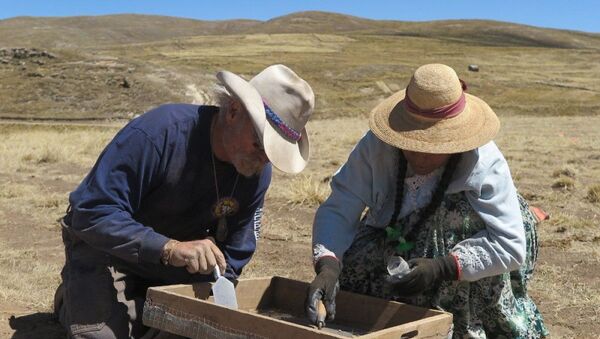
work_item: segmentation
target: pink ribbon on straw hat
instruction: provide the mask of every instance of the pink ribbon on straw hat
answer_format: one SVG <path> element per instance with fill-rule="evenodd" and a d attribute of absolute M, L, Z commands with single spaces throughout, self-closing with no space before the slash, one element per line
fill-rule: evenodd
<path fill-rule="evenodd" d="M 404 103 L 405 109 L 411 113 L 420 115 L 428 118 L 432 118 L 441 119 L 454 117 L 458 115 L 463 111 L 466 104 L 466 98 L 464 93 L 467 89 L 467 85 L 464 81 L 459 79 L 462 87 L 463 92 L 459 98 L 455 103 L 440 107 L 436 108 L 428 109 L 421 109 L 412 101 L 408 95 L 404 98 Z"/>

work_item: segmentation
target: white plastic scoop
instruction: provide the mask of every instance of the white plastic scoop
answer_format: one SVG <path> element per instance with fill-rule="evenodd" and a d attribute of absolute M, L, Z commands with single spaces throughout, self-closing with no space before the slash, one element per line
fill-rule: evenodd
<path fill-rule="evenodd" d="M 218 265 L 215 265 L 214 271 L 213 271 L 216 281 L 212 286 L 212 290 L 215 303 L 232 309 L 238 309 L 238 305 L 235 290 L 233 283 L 226 278 L 221 275 Z"/>

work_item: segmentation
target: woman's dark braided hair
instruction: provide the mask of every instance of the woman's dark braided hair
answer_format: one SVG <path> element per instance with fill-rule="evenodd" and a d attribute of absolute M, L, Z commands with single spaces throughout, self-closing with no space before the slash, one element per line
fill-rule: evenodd
<path fill-rule="evenodd" d="M 411 231 L 406 237 L 408 241 L 411 237 L 410 234 L 415 233 L 412 231 L 417 230 L 419 225 L 427 221 L 427 220 L 438 208 L 441 204 L 445 193 L 449 185 L 461 156 L 461 153 L 451 155 L 446 165 L 440 181 L 437 186 L 430 203 L 424 208 L 420 210 L 418 220 L 413 226 Z M 407 166 L 407 162 L 401 149 L 399 149 L 398 176 L 397 175 L 396 191 L 393 216 L 387 226 L 394 228 L 397 219 L 402 205 L 404 186 L 404 182 Z"/>
<path fill-rule="evenodd" d="M 396 193 L 394 203 L 394 211 L 390 221 L 389 220 L 388 226 L 393 228 L 400 212 L 401 206 L 402 206 L 404 181 L 406 174 L 407 166 L 407 162 L 401 149 L 398 149 L 399 153 L 398 162 L 398 169 L 396 187 Z"/>

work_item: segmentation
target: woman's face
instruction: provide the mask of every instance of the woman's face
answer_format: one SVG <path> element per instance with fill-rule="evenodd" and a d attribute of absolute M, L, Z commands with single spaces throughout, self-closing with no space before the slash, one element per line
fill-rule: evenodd
<path fill-rule="evenodd" d="M 416 174 L 423 175 L 427 174 L 445 165 L 449 158 L 450 158 L 451 154 L 435 154 L 415 152 L 413 151 L 402 150 L 402 151 L 410 166 Z"/>

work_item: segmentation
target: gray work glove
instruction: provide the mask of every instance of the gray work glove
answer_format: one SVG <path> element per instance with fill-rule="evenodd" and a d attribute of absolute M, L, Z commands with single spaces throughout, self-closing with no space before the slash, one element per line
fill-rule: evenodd
<path fill-rule="evenodd" d="M 437 287 L 444 281 L 458 280 L 458 269 L 455 258 L 451 255 L 443 257 L 410 259 L 408 262 L 411 271 L 398 280 L 391 283 L 394 287 L 398 295 L 407 297 L 416 295 Z"/>
<path fill-rule="evenodd" d="M 322 300 L 326 310 L 326 320 L 331 321 L 335 319 L 336 308 L 335 299 L 339 289 L 339 283 L 338 279 L 341 272 L 341 266 L 338 260 L 332 257 L 323 257 L 315 264 L 315 270 L 317 275 L 310 285 L 307 295 L 305 306 L 306 314 L 312 324 L 317 324 L 319 320 L 318 313 L 318 302 Z"/>

